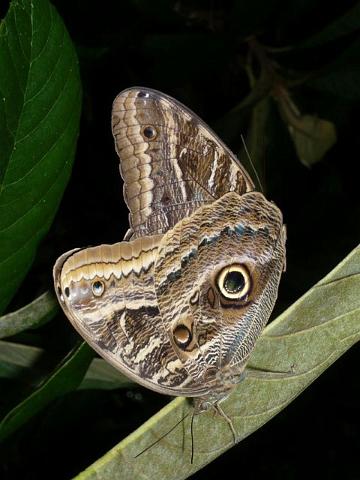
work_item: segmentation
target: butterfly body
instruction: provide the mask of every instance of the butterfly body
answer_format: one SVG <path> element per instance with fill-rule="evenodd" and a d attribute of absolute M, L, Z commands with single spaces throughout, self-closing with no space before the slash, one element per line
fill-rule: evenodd
<path fill-rule="evenodd" d="M 120 171 L 124 181 L 124 196 L 130 211 L 128 241 L 81 250 L 74 250 L 61 256 L 54 267 L 54 280 L 60 303 L 72 324 L 99 354 L 133 380 L 160 393 L 195 397 L 198 411 L 204 410 L 226 397 L 242 377 L 248 358 L 272 311 L 285 261 L 285 231 L 280 210 L 260 193 L 255 191 L 250 178 L 236 158 L 198 117 L 170 97 L 148 89 L 134 88 L 123 91 L 114 101 L 112 123 L 116 147 L 120 160 Z"/>

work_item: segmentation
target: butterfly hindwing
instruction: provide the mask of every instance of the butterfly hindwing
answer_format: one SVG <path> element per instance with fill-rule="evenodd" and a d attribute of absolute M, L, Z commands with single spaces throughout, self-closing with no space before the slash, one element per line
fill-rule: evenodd
<path fill-rule="evenodd" d="M 54 279 L 59 301 L 65 313 L 75 328 L 86 341 L 106 360 L 129 377 L 154 390 L 173 395 L 185 394 L 194 390 L 194 383 L 187 373 L 175 352 L 163 327 L 159 312 L 154 284 L 153 270 L 160 238 L 155 236 L 124 242 L 68 252 L 59 258 L 54 268 Z"/>
<path fill-rule="evenodd" d="M 251 192 L 241 196 L 234 192 L 229 192 L 211 204 L 201 207 L 189 217 L 178 222 L 176 226 L 165 234 L 160 243 L 154 271 L 156 293 L 161 320 L 176 353 L 182 361 L 185 368 L 197 384 L 207 384 L 210 391 L 223 390 L 225 385 L 233 385 L 237 380 L 270 314 L 276 299 L 277 290 L 284 264 L 285 244 L 281 211 L 272 203 L 267 201 L 261 193 Z M 235 283 L 234 292 L 226 292 L 226 277 L 228 282 Z"/>

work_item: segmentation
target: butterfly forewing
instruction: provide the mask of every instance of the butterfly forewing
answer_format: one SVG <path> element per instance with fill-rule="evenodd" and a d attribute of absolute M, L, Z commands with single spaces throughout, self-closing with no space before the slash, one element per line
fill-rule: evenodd
<path fill-rule="evenodd" d="M 120 93 L 114 101 L 112 115 L 112 126 L 116 149 L 120 158 L 120 171 L 124 181 L 124 196 L 130 211 L 130 223 L 134 237 L 158 233 L 163 233 L 204 204 L 212 202 L 231 190 L 241 194 L 254 189 L 252 181 L 232 153 L 206 124 L 182 104 L 168 96 L 154 90 L 143 88 L 131 88 Z"/>

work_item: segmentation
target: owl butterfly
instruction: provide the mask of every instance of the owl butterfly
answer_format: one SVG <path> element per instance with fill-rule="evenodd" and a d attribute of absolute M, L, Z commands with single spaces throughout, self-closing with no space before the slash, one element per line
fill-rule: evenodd
<path fill-rule="evenodd" d="M 58 259 L 54 268 L 54 281 L 59 301 L 65 313 L 75 328 L 104 359 L 136 382 L 158 392 L 169 395 L 193 397 L 196 413 L 205 410 L 225 399 L 242 377 L 248 358 L 272 311 L 285 261 L 285 231 L 281 211 L 261 193 L 255 191 L 252 180 L 234 155 L 202 120 L 176 100 L 159 92 L 145 88 L 130 88 L 120 93 L 113 102 L 112 127 L 116 150 L 120 158 L 120 172 L 124 182 L 124 195 L 129 211 L 130 228 L 123 242 L 67 252 Z"/>

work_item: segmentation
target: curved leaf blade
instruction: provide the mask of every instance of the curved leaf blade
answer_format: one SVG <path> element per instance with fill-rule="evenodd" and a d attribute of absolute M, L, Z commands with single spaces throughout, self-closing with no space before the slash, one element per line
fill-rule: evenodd
<path fill-rule="evenodd" d="M 6 337 L 14 335 L 30 328 L 35 328 L 42 325 L 53 318 L 59 310 L 59 305 L 54 294 L 49 291 L 46 291 L 32 302 L 16 311 L 0 317 L 0 339 Z"/>
<path fill-rule="evenodd" d="M 0 378 L 18 378 L 20 373 L 24 373 L 30 370 L 34 371 L 35 364 L 43 357 L 49 353 L 41 348 L 0 340 Z M 109 390 L 123 388 L 129 389 L 136 387 L 136 384 L 130 380 L 109 364 L 100 358 L 93 358 L 78 388 L 79 389 L 104 389 Z M 76 357 L 76 351 L 71 354 Z"/>
<path fill-rule="evenodd" d="M 25 399 L 14 408 L 4 417 L 0 423 L 0 442 L 4 440 L 10 435 L 17 430 L 30 419 L 42 410 L 56 398 L 74 390 L 79 386 L 86 372 L 93 357 L 94 353 L 84 341 L 74 351 L 69 354 L 59 366 L 30 396 Z"/>
<path fill-rule="evenodd" d="M 4 310 L 21 282 L 30 266 L 39 243 L 49 228 L 70 175 L 77 137 L 81 103 L 81 90 L 77 60 L 73 46 L 61 19 L 47 0 L 21 0 L 12 2 L 4 20 L 0 25 L 0 238 L 0 312 Z"/>
<path fill-rule="evenodd" d="M 360 97 L 360 71 L 358 59 L 360 55 L 360 39 L 356 38 L 346 49 L 324 68 L 315 76 L 305 83 L 310 87 L 321 92 L 330 94 L 342 98 L 353 101 L 358 101 Z M 359 9 L 360 12 L 360 4 Z"/>
<path fill-rule="evenodd" d="M 329 366 L 350 347 L 360 339 L 360 245 L 329 274 L 265 329 L 251 358 L 251 366 L 255 368 L 288 372 L 283 374 L 262 373 L 253 370 L 222 405 L 223 410 L 231 419 L 237 434 L 237 441 L 241 441 L 269 420 L 284 408 L 322 373 Z M 174 430 L 169 431 L 193 409 L 185 398 L 177 398 L 87 469 L 76 477 L 80 480 L 149 479 L 154 478 L 171 480 L 187 478 L 233 445 L 232 434 L 225 419 L 208 412 L 197 415 L 194 422 L 194 464 L 190 463 L 191 452 L 190 415 Z M 151 448 L 147 448 L 164 435 L 161 440 Z"/>
<path fill-rule="evenodd" d="M 318 32 L 311 37 L 297 45 L 298 48 L 306 48 L 320 46 L 328 42 L 332 42 L 337 39 L 343 37 L 359 30 L 360 14 L 360 4 L 356 2 L 354 6 L 334 21 L 329 24 L 322 30 Z"/>

